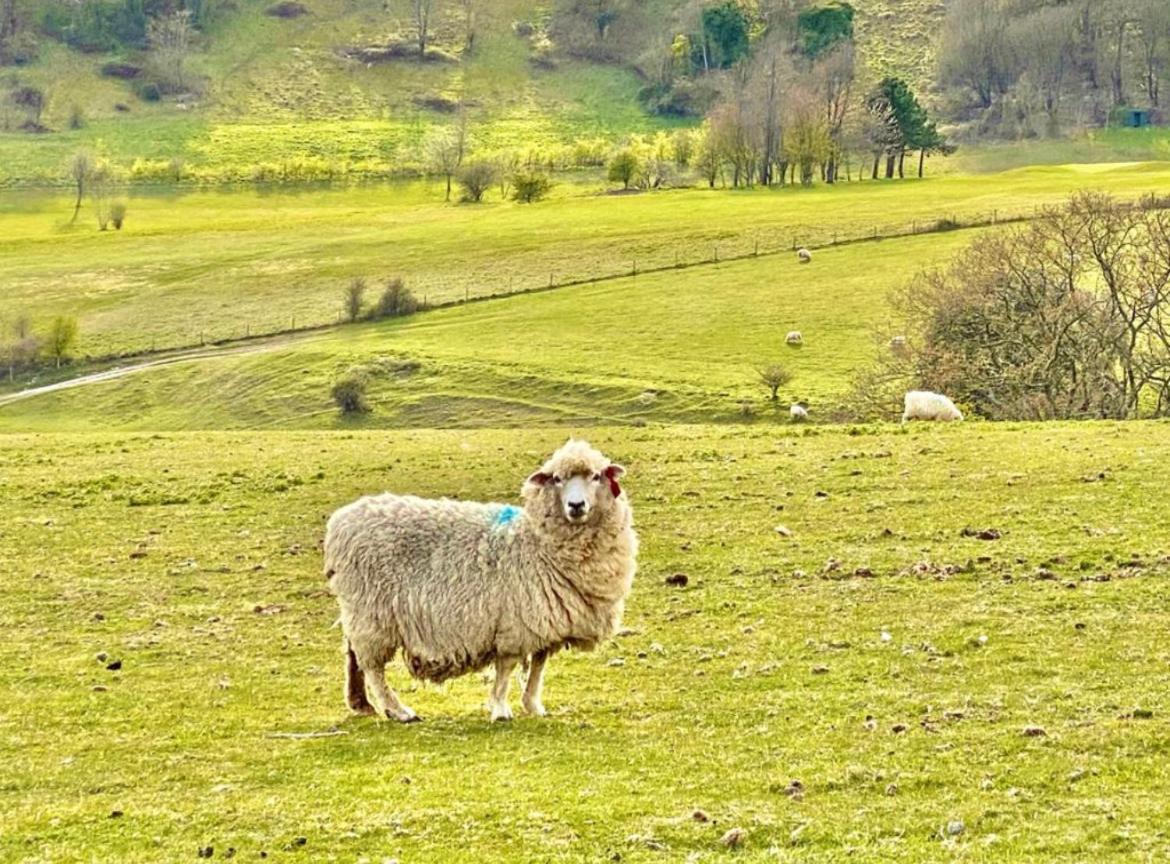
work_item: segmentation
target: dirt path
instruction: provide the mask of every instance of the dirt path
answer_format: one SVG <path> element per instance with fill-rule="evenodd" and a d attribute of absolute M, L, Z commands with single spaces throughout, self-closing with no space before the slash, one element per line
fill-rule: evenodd
<path fill-rule="evenodd" d="M 6 394 L 0 394 L 0 407 L 30 398 L 78 387 L 111 381 L 156 368 L 188 362 L 234 355 L 257 353 L 278 349 L 291 343 L 308 339 L 320 335 L 320 331 L 302 334 L 284 334 L 268 338 L 254 340 L 249 343 L 206 348 L 191 349 L 121 366 L 41 386 Z"/>

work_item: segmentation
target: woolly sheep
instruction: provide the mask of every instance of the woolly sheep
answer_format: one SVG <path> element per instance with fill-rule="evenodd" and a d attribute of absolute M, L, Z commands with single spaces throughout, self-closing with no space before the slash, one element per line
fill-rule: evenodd
<path fill-rule="evenodd" d="M 901 355 L 905 353 L 907 348 L 907 341 L 905 336 L 895 336 L 890 339 L 889 346 L 891 352 L 897 355 Z"/>
<path fill-rule="evenodd" d="M 786 337 L 786 343 L 791 346 L 799 346 L 803 344 L 803 337 L 801 331 L 790 331 Z"/>
<path fill-rule="evenodd" d="M 801 248 L 797 250 L 798 258 L 801 264 L 806 264 L 811 263 L 812 258 L 812 254 L 807 248 Z"/>
<path fill-rule="evenodd" d="M 926 391 L 912 391 L 905 394 L 904 404 L 903 423 L 913 420 L 948 422 L 963 420 L 963 416 L 950 398 L 937 393 Z"/>
<path fill-rule="evenodd" d="M 802 422 L 808 420 L 809 414 L 807 407 L 800 403 L 795 403 L 790 408 L 790 417 L 793 422 Z"/>
<path fill-rule="evenodd" d="M 541 693 L 544 664 L 553 653 L 565 646 L 589 650 L 616 632 L 635 573 L 638 542 L 628 500 L 618 483 L 625 470 L 582 441 L 570 440 L 522 484 L 523 507 L 386 494 L 362 498 L 336 511 L 328 521 L 324 547 L 325 575 L 340 607 L 346 670 L 345 697 L 350 710 L 360 714 L 376 713 L 365 692 L 368 683 L 383 716 L 406 723 L 420 719 L 385 682 L 384 669 L 400 649 L 412 677 L 439 682 L 495 665 L 495 682 L 488 701 L 492 720 L 512 719 L 507 696 L 510 675 L 520 661 L 530 666 L 521 703 L 529 714 L 544 715 Z"/>

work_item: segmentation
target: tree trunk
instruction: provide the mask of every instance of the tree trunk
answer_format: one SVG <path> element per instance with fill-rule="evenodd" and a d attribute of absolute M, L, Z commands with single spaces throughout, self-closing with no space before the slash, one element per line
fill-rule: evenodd
<path fill-rule="evenodd" d="M 887 153 L 885 177 L 887 179 L 893 179 L 895 175 L 897 159 L 897 154 L 893 152 Z"/>
<path fill-rule="evenodd" d="M 875 153 L 873 163 L 872 177 L 871 179 L 875 180 L 879 179 L 880 155 L 879 153 Z"/>
<path fill-rule="evenodd" d="M 77 183 L 77 195 L 74 212 L 71 220 L 71 224 L 75 223 L 78 217 L 83 198 L 84 186 L 83 181 L 79 180 Z"/>
<path fill-rule="evenodd" d="M 452 180 L 452 176 L 449 172 L 446 176 L 446 196 L 445 200 L 449 202 L 451 195 Z"/>
<path fill-rule="evenodd" d="M 919 152 L 920 154 L 918 172 L 918 178 L 921 179 L 924 177 L 924 167 L 926 155 L 925 148 Z"/>
<path fill-rule="evenodd" d="M 898 175 L 899 179 L 904 179 L 904 166 L 906 151 L 904 148 L 900 150 L 898 162 Z"/>

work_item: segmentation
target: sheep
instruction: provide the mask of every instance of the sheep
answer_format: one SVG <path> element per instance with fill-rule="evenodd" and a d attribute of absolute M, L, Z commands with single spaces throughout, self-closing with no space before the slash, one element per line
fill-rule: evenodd
<path fill-rule="evenodd" d="M 812 253 L 806 248 L 801 247 L 797 251 L 797 255 L 801 264 L 809 264 L 812 260 Z"/>
<path fill-rule="evenodd" d="M 889 348 L 892 353 L 896 355 L 901 356 L 905 354 L 907 349 L 907 341 L 905 336 L 899 336 L 901 335 L 892 337 L 889 343 Z"/>
<path fill-rule="evenodd" d="M 786 344 L 793 346 L 803 346 L 803 337 L 801 331 L 790 331 L 786 337 Z"/>
<path fill-rule="evenodd" d="M 803 422 L 809 420 L 809 413 L 806 405 L 802 403 L 795 403 L 790 408 L 790 417 L 792 422 Z"/>
<path fill-rule="evenodd" d="M 492 721 L 513 718 L 507 695 L 510 675 L 519 662 L 529 667 L 521 704 L 529 714 L 544 716 L 541 694 L 545 662 L 562 647 L 590 650 L 617 631 L 635 573 L 638 544 L 628 499 L 618 482 L 625 471 L 585 442 L 571 439 L 522 484 L 523 506 L 392 495 L 367 496 L 336 511 L 328 521 L 324 545 L 325 575 L 339 604 L 346 667 L 345 694 L 348 707 L 356 714 L 377 714 L 408 724 L 420 719 L 385 682 L 384 669 L 400 649 L 411 676 L 436 683 L 495 665 L 495 678 L 488 704 Z M 378 703 L 378 712 L 366 696 L 367 683 Z"/>
<path fill-rule="evenodd" d="M 952 400 L 943 395 L 927 391 L 912 391 L 905 394 L 902 423 L 914 420 L 947 422 L 964 420 L 963 416 Z"/>

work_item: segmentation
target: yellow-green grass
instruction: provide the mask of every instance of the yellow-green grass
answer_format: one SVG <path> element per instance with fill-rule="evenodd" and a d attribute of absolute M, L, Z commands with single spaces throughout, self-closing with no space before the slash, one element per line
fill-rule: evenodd
<path fill-rule="evenodd" d="M 925 181 L 866 182 L 802 189 L 742 191 L 686 189 L 631 196 L 604 195 L 601 183 L 562 182 L 552 200 L 534 206 L 499 201 L 495 191 L 483 205 L 444 204 L 440 185 L 404 184 L 172 194 L 136 192 L 130 198 L 126 227 L 120 232 L 98 232 L 88 204 L 76 226 L 68 226 L 72 203 L 66 194 L 10 193 L 0 205 L 0 281 L 4 286 L 4 312 L 30 314 L 40 322 L 62 312 L 80 317 L 83 356 L 98 356 L 213 341 L 338 320 L 342 288 L 355 276 L 377 281 L 401 275 L 420 298 L 438 303 L 615 274 L 753 253 L 757 246 L 762 252 L 929 226 L 944 218 L 973 220 L 1029 214 L 1036 206 L 1058 202 L 1077 188 L 1097 188 L 1131 198 L 1168 187 L 1170 168 L 1165 162 L 1148 164 L 1041 167 L 993 175 L 939 177 Z M 708 277 L 680 271 L 679 282 Z"/>
<path fill-rule="evenodd" d="M 438 687 L 411 684 L 397 665 L 391 679 L 426 720 L 412 728 L 345 717 L 335 603 L 326 594 L 317 547 L 327 513 L 364 492 L 393 491 L 515 501 L 519 483 L 563 437 L 563 431 L 42 436 L 0 437 L 0 762 L 0 859 L 69 861 L 193 861 L 201 848 L 240 860 L 399 861 L 718 861 L 1158 860 L 1166 854 L 1166 556 L 1170 534 L 1163 507 L 1169 426 L 1141 423 L 789 432 L 745 428 L 577 429 L 631 469 L 626 482 L 644 545 L 623 635 L 591 654 L 559 654 L 551 664 L 546 695 L 550 717 L 489 726 L 478 674 Z M 718 838 L 736 826 L 748 832 L 739 852 L 726 852 Z M 346 734 L 304 741 L 267 737 L 336 729 Z M 1001 530 L 998 542 L 961 537 L 966 527 Z M 686 589 L 663 584 L 675 572 L 690 577 Z"/>
<path fill-rule="evenodd" d="M 52 430 L 102 428 L 169 429 L 495 426 L 584 422 L 695 421 L 741 419 L 745 400 L 761 420 L 784 417 L 790 400 L 808 400 L 817 419 L 827 419 L 848 389 L 852 375 L 875 355 L 872 331 L 887 320 L 887 294 L 925 268 L 944 262 L 972 238 L 967 231 L 823 249 L 807 267 L 789 254 L 651 274 L 440 309 L 392 322 L 342 326 L 329 332 L 259 344 L 216 356 L 161 366 L 114 380 L 32 397 L 0 407 L 0 430 Z M 355 419 L 340 417 L 329 398 L 333 380 L 354 365 L 368 372 L 373 412 Z M 778 360 L 796 375 L 772 404 L 756 370 Z M 801 330 L 805 344 L 798 350 L 784 344 L 787 332 Z"/>

